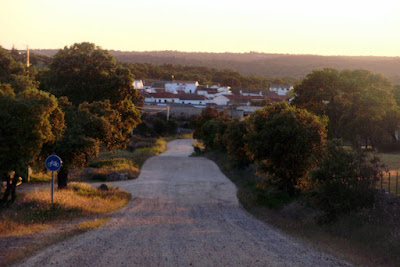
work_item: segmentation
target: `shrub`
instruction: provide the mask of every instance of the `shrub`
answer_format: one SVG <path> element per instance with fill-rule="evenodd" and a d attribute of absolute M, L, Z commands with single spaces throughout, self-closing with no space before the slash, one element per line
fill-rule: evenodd
<path fill-rule="evenodd" d="M 354 151 L 344 149 L 341 142 L 337 140 L 333 140 L 326 143 L 326 151 L 317 168 L 311 172 L 311 181 L 307 195 L 311 204 L 317 208 L 325 212 L 325 219 L 329 221 L 336 219 L 339 215 L 349 213 L 372 205 L 374 201 L 375 186 L 379 178 L 379 173 L 382 167 L 378 158 L 367 159 L 366 154 L 362 151 Z"/>
<path fill-rule="evenodd" d="M 178 122 L 172 119 L 166 120 L 166 115 L 163 113 L 158 113 L 154 115 L 143 114 L 142 121 L 134 130 L 134 134 L 151 137 L 158 137 L 168 135 L 172 135 L 176 134 L 178 126 Z"/>
<path fill-rule="evenodd" d="M 99 173 L 95 174 L 91 177 L 92 180 L 101 181 L 106 181 L 107 179 L 107 175 Z"/>
<path fill-rule="evenodd" d="M 205 145 L 207 149 L 213 149 L 221 151 L 225 151 L 225 146 L 223 137 L 226 130 L 230 121 L 230 117 L 219 117 L 212 119 L 203 124 L 203 125 L 200 130 L 202 138 L 200 138 L 203 142 Z"/>
<path fill-rule="evenodd" d="M 236 165 L 240 167 L 244 167 L 251 163 L 251 159 L 250 159 L 245 138 L 245 136 L 247 133 L 247 129 L 246 120 L 242 120 L 240 121 L 236 119 L 231 121 L 228 125 L 225 132 L 223 137 L 227 152 L 235 162 Z"/>
<path fill-rule="evenodd" d="M 273 106 L 267 107 L 254 113 L 249 120 L 246 138 L 248 143 L 248 149 L 253 159 L 260 164 L 259 172 L 268 174 L 267 178 L 281 190 L 287 192 L 290 196 L 294 196 L 297 192 L 296 188 L 298 184 L 299 180 L 307 176 L 310 170 L 314 168 L 322 152 L 325 141 L 327 120 L 312 114 L 306 110 L 290 106 L 286 103 L 280 103 Z"/>
<path fill-rule="evenodd" d="M 227 115 L 222 112 L 219 112 L 217 108 L 209 106 L 208 106 L 202 111 L 201 115 L 197 116 L 195 120 L 193 121 L 192 126 L 194 130 L 193 137 L 197 139 L 202 139 L 205 137 L 203 132 L 201 128 L 207 122 L 212 119 L 220 117 L 228 117 Z"/>

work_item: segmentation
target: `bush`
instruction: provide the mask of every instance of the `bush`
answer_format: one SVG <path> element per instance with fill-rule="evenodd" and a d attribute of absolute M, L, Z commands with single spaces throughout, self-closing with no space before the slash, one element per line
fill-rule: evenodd
<path fill-rule="evenodd" d="M 213 149 L 221 151 L 225 151 L 225 146 L 223 137 L 226 130 L 230 121 L 230 117 L 218 117 L 213 119 L 212 119 L 203 124 L 203 125 L 200 130 L 201 134 L 201 136 L 200 140 L 202 140 L 205 145 L 207 149 Z"/>
<path fill-rule="evenodd" d="M 287 192 L 290 196 L 294 196 L 297 192 L 296 188 L 300 180 L 307 176 L 310 170 L 314 168 L 322 152 L 326 136 L 326 129 L 327 121 L 305 110 L 290 106 L 286 103 L 281 103 L 256 111 L 249 120 L 246 138 L 249 151 L 253 159 L 260 164 L 259 172 L 268 174 L 267 178 L 279 189 Z"/>
<path fill-rule="evenodd" d="M 192 127 L 194 130 L 193 137 L 196 139 L 201 139 L 201 140 L 205 137 L 204 133 L 205 134 L 202 130 L 203 125 L 207 122 L 213 119 L 220 117 L 228 117 L 227 115 L 222 112 L 219 112 L 217 108 L 209 106 L 208 106 L 202 111 L 201 115 L 197 116 L 195 120 L 192 123 Z"/>
<path fill-rule="evenodd" d="M 344 149 L 341 142 L 337 140 L 327 141 L 326 150 L 323 159 L 318 165 L 317 169 L 311 172 L 311 181 L 308 192 L 308 198 L 311 204 L 317 208 L 325 212 L 325 220 L 330 221 L 336 219 L 339 215 L 349 213 L 372 205 L 374 201 L 375 189 L 376 182 L 379 180 L 379 176 L 382 166 L 378 158 L 374 157 L 368 160 L 364 151 L 353 151 Z"/>
<path fill-rule="evenodd" d="M 91 178 L 92 180 L 101 181 L 106 181 L 107 179 L 107 175 L 98 173 L 96 174 L 94 174 Z"/>
<path fill-rule="evenodd" d="M 244 167 L 250 164 L 251 162 L 247 148 L 245 137 L 247 133 L 247 129 L 246 120 L 242 120 L 240 121 L 236 119 L 231 121 L 228 125 L 225 132 L 223 137 L 227 152 L 235 162 L 236 165 L 240 167 Z"/>
<path fill-rule="evenodd" d="M 157 137 L 169 135 L 175 135 L 177 131 L 178 125 L 177 121 L 171 119 L 167 120 L 165 114 L 161 113 L 156 113 L 158 114 L 152 116 L 144 114 L 142 118 L 142 122 L 134 130 L 134 134 L 150 137 Z"/>

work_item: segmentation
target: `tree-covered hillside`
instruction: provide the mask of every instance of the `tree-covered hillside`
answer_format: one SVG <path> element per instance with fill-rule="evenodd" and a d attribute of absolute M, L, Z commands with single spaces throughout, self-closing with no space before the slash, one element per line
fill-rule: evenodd
<path fill-rule="evenodd" d="M 370 70 L 376 73 L 382 73 L 396 84 L 400 84 L 400 57 L 349 56 L 329 56 L 307 55 L 269 54 L 253 52 L 247 53 L 195 53 L 171 51 L 132 52 L 114 51 L 110 51 L 117 61 L 128 63 L 150 63 L 158 65 L 168 63 L 195 66 L 206 66 L 211 68 L 224 69 L 229 68 L 248 75 L 261 75 L 267 77 L 275 77 L 279 78 L 288 77 L 293 77 L 297 79 L 303 78 L 314 69 L 320 69 L 328 67 L 334 68 L 340 70 L 348 68 L 353 69 L 361 68 Z M 53 56 L 59 50 L 33 50 L 35 53 Z"/>

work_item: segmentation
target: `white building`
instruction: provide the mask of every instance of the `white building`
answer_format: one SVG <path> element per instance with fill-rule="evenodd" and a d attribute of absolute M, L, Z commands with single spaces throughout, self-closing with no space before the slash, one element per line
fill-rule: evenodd
<path fill-rule="evenodd" d="M 212 102 L 210 101 L 206 96 L 202 95 L 194 94 L 180 94 L 178 95 L 179 99 L 179 103 L 182 104 L 201 105 L 205 105 Z"/>
<path fill-rule="evenodd" d="M 206 86 L 198 86 L 196 92 L 197 94 L 206 96 L 208 98 L 212 99 L 218 96 L 223 95 L 227 95 L 231 94 L 230 89 L 232 88 L 228 87 L 221 87 L 214 85 L 210 87 Z"/>
<path fill-rule="evenodd" d="M 213 103 L 215 103 L 217 105 L 227 105 L 230 100 L 226 95 L 219 95 L 221 96 L 217 96 L 213 99 Z"/>
<path fill-rule="evenodd" d="M 198 85 L 200 84 L 196 81 L 171 81 L 173 82 L 169 82 L 165 83 L 165 87 L 166 91 L 171 92 L 175 92 L 178 90 L 183 90 L 187 93 L 195 93 L 196 90 Z"/>
<path fill-rule="evenodd" d="M 290 91 L 294 89 L 293 86 L 289 85 L 279 84 L 274 84 L 270 86 L 269 91 L 274 92 L 281 96 L 285 95 Z"/>
<path fill-rule="evenodd" d="M 263 91 L 260 89 L 240 89 L 240 94 L 244 96 L 261 96 L 263 95 Z"/>
<path fill-rule="evenodd" d="M 164 103 L 179 103 L 179 98 L 177 94 L 173 94 L 169 92 L 159 92 L 161 93 L 156 93 L 142 94 L 145 98 L 145 103 L 163 104 Z"/>
<path fill-rule="evenodd" d="M 228 87 L 218 87 L 217 89 L 220 95 L 221 94 L 231 94 L 231 87 L 227 86 Z"/>
<path fill-rule="evenodd" d="M 134 80 L 133 85 L 135 89 L 143 89 L 144 85 L 142 80 Z"/>

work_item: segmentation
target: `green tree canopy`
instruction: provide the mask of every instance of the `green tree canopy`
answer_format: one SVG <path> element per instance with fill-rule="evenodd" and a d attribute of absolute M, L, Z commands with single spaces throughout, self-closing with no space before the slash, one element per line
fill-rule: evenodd
<path fill-rule="evenodd" d="M 77 107 L 71 104 L 66 97 L 61 97 L 59 101 L 62 109 L 65 114 L 66 129 L 62 137 L 50 143 L 46 144 L 42 152 L 43 159 L 53 152 L 60 156 L 64 163 L 58 173 L 58 188 L 65 188 L 67 185 L 69 169 L 74 168 L 78 169 L 83 167 L 89 159 L 96 156 L 100 148 L 101 140 L 106 139 L 109 129 L 109 123 L 104 119 L 90 112 L 86 109 Z"/>
<path fill-rule="evenodd" d="M 131 131 L 140 123 L 140 112 L 135 107 L 131 100 L 122 100 L 121 102 L 113 104 L 108 100 L 103 101 L 98 101 L 91 103 L 82 103 L 79 108 L 97 116 L 103 119 L 106 124 L 107 131 L 105 137 L 101 141 L 110 149 L 112 149 L 120 147 L 124 147 L 129 139 Z"/>
<path fill-rule="evenodd" d="M 234 160 L 236 164 L 240 167 L 248 165 L 251 161 L 248 151 L 247 146 L 246 140 L 245 138 L 247 134 L 247 119 L 242 120 L 234 119 L 229 124 L 227 127 L 223 137 L 227 152 Z"/>
<path fill-rule="evenodd" d="M 335 139 L 327 142 L 325 151 L 317 167 L 311 172 L 310 181 L 306 190 L 310 203 L 325 212 L 327 221 L 337 218 L 340 215 L 371 205 L 374 200 L 374 194 L 376 183 L 379 179 L 379 174 L 382 168 L 379 158 L 368 156 L 364 151 L 349 150 L 344 148 L 340 140 Z"/>
<path fill-rule="evenodd" d="M 2 201 L 6 202 L 10 192 L 12 195 L 12 202 L 15 198 L 15 194 L 16 178 L 21 177 L 26 178 L 28 167 L 38 156 L 44 144 L 59 139 L 64 130 L 64 115 L 58 106 L 57 99 L 48 93 L 36 89 L 26 90 L 18 94 L 10 93 L 10 88 L 6 87 L 7 91 L 3 91 L 4 85 L 0 91 L 0 126 L 0 141 L 2 145 L 0 148 L 0 174 L 7 179 L 7 189 Z M 9 174 L 13 170 L 15 173 L 12 185 Z"/>
<path fill-rule="evenodd" d="M 334 69 L 325 69 L 321 70 L 316 70 L 309 74 L 299 85 L 295 86 L 296 97 L 293 102 L 298 107 L 305 108 L 314 113 L 320 115 L 327 115 L 329 118 L 329 136 L 344 139 L 352 142 L 354 146 L 359 146 L 362 140 L 370 141 L 373 146 L 378 145 L 394 135 L 394 131 L 400 122 L 400 112 L 395 102 L 391 92 L 392 86 L 389 80 L 380 74 L 374 74 L 367 70 L 344 70 L 340 72 Z"/>
<path fill-rule="evenodd" d="M 197 115 L 197 116 L 193 123 L 192 127 L 194 130 L 193 137 L 199 139 L 201 139 L 205 137 L 202 133 L 201 127 L 208 121 L 215 118 L 227 116 L 224 112 L 220 112 L 217 108 L 209 106 L 208 106 L 202 111 L 201 115 Z"/>
<path fill-rule="evenodd" d="M 290 106 L 286 103 L 281 103 L 256 111 L 249 119 L 247 134 L 248 149 L 253 159 L 260 164 L 261 171 L 267 173 L 269 180 L 275 184 L 279 189 L 283 190 L 293 196 L 296 191 L 296 187 L 300 179 L 304 178 L 315 166 L 323 150 L 323 146 L 325 142 L 327 119 L 319 117 L 305 110 Z"/>
<path fill-rule="evenodd" d="M 66 96 L 75 105 L 85 102 L 90 102 L 108 100 L 112 103 L 116 103 L 126 99 L 131 100 L 138 105 L 141 103 L 141 99 L 137 91 L 133 87 L 132 83 L 134 78 L 129 69 L 117 64 L 114 58 L 107 51 L 102 49 L 94 44 L 85 42 L 74 44 L 59 51 L 54 57 L 49 69 L 45 73 L 40 76 L 41 88 L 51 92 L 58 96 Z"/>
<path fill-rule="evenodd" d="M 8 51 L 0 47 L 0 84 L 9 84 L 13 89 L 17 93 L 26 90 L 38 87 L 38 83 L 34 78 L 35 71 L 31 70 L 29 73 L 24 64 L 15 60 Z"/>

